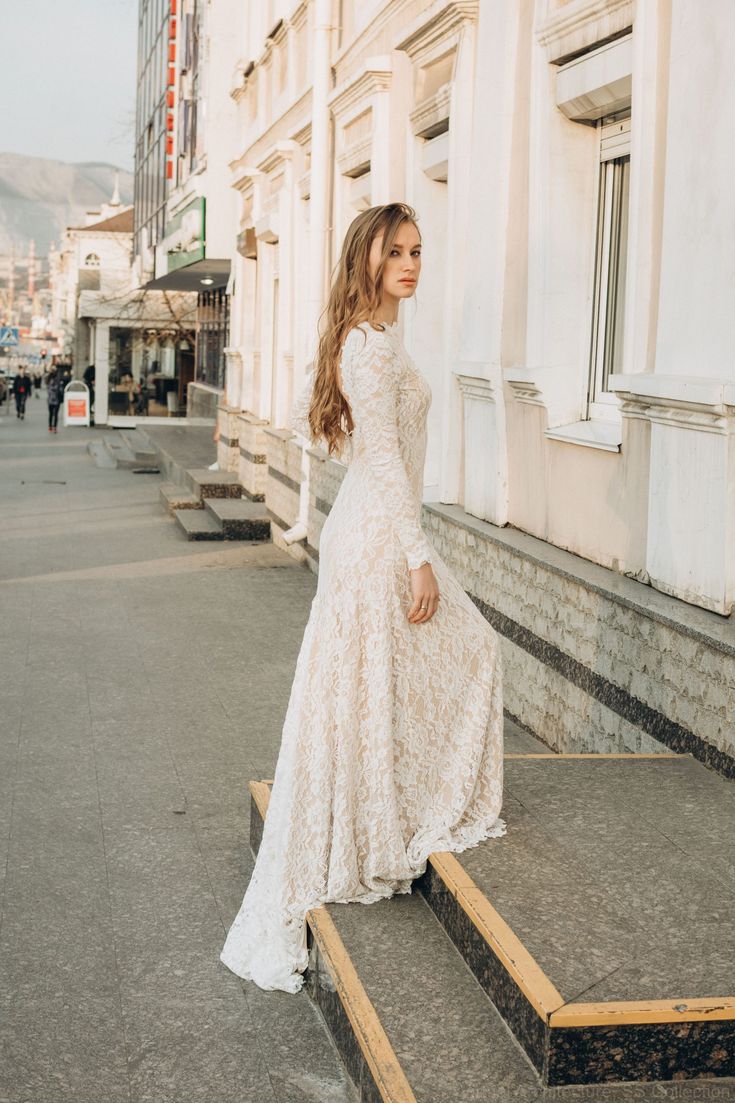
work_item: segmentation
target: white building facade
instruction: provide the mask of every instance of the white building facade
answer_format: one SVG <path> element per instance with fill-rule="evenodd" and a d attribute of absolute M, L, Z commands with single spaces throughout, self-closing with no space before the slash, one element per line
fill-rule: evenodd
<path fill-rule="evenodd" d="M 237 115 L 229 178 L 237 200 L 226 385 L 219 413 L 219 466 L 238 472 L 245 492 L 269 505 L 276 540 L 317 569 L 319 531 L 341 480 L 341 465 L 294 436 L 288 424 L 290 405 L 316 348 L 318 320 L 346 227 L 357 212 L 373 204 L 403 199 L 417 208 L 425 256 L 417 298 L 401 306 L 404 341 L 432 388 L 423 518 L 432 539 L 506 638 L 506 666 L 517 676 L 508 711 L 557 747 L 686 747 L 730 771 L 735 751 L 735 635 L 730 615 L 735 607 L 735 317 L 735 208 L 730 199 L 734 151 L 726 138 L 735 92 L 727 74 L 735 39 L 735 11 L 728 0 L 468 0 L 301 0 L 240 5 L 239 50 L 228 88 Z M 694 687 L 687 703 L 671 701 L 697 654 L 717 655 L 711 688 Z M 651 654 L 626 654 L 627 638 L 651 620 Z M 666 688 L 655 658 L 673 650 L 682 673 Z M 518 601 L 535 585 L 538 593 L 521 615 Z M 546 680 L 533 691 L 521 685 L 542 670 Z"/>
<path fill-rule="evenodd" d="M 129 375 L 135 387 L 150 379 L 153 404 L 156 391 L 163 401 L 157 412 L 152 404 L 145 412 L 166 413 L 166 391 L 176 392 L 174 411 L 180 406 L 176 383 L 177 365 L 182 356 L 181 345 L 193 349 L 196 301 L 190 294 L 139 290 L 135 276 L 132 252 L 134 216 L 132 206 L 122 207 L 117 195 L 99 211 L 89 212 L 85 226 L 67 228 L 57 249 L 50 254 L 50 276 L 52 296 L 52 327 L 58 338 L 61 354 L 72 359 L 75 378 L 81 379 L 88 365 L 95 365 L 93 412 L 96 425 L 108 424 L 111 417 L 133 415 L 129 391 L 121 382 Z"/>

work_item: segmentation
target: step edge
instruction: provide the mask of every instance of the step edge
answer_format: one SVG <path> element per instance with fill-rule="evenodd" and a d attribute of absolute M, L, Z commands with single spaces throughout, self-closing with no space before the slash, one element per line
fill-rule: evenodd
<path fill-rule="evenodd" d="M 547 1023 L 552 1012 L 562 1007 L 566 1002 L 553 983 L 520 939 L 461 865 L 452 852 L 439 852 L 429 855 L 428 861 L 503 968 L 522 992 L 539 1017 Z"/>
<path fill-rule="evenodd" d="M 639 1024 L 681 1022 L 721 1022 L 735 1020 L 735 996 L 713 998 L 685 998 L 660 1000 L 614 1001 L 569 1003 L 552 1013 L 548 1025 L 552 1028 Z"/>
<path fill-rule="evenodd" d="M 417 1103 L 416 1098 L 374 1006 L 370 1000 L 327 909 L 323 906 L 306 912 L 306 920 L 332 978 L 336 992 L 349 1021 L 356 1041 L 369 1068 L 377 1089 L 384 1103 Z M 266 781 L 250 781 L 249 786 L 250 794 L 264 823 L 270 798 L 270 787 Z"/>
<path fill-rule="evenodd" d="M 542 968 L 457 859 L 452 851 L 430 854 L 427 860 L 507 973 L 523 993 L 545 1026 L 558 1029 L 616 1025 L 639 1025 L 676 1022 L 726 1022 L 735 1019 L 735 996 L 592 1002 L 566 1002 Z M 641 755 L 635 753 L 610 755 L 566 755 L 565 758 L 692 758 L 689 754 L 678 753 Z M 532 758 L 563 757 L 554 753 L 538 755 L 505 754 L 503 758 Z M 263 788 L 266 809 L 272 779 L 254 783 Z"/>

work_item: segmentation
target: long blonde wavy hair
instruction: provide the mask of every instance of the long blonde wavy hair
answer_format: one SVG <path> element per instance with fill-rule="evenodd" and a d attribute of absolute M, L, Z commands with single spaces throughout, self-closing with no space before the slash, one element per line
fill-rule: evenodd
<path fill-rule="evenodd" d="M 337 371 L 345 338 L 353 327 L 367 320 L 380 330 L 385 327 L 373 319 L 381 303 L 383 270 L 400 228 L 406 222 L 417 223 L 416 210 L 404 203 L 397 202 L 368 208 L 354 219 L 347 230 L 338 263 L 334 271 L 327 305 L 322 315 L 323 329 L 314 363 L 314 380 L 308 419 L 313 441 L 323 437 L 327 444 L 329 454 L 341 455 L 347 436 L 354 428 L 350 407 L 338 386 Z M 374 239 L 382 233 L 383 237 L 381 255 L 373 279 L 369 267 L 369 255 Z"/>

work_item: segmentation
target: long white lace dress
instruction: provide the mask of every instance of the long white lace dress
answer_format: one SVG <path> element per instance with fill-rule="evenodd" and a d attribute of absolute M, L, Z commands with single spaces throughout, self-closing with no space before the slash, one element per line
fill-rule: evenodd
<path fill-rule="evenodd" d="M 502 668 L 498 638 L 426 537 L 420 525 L 422 481 L 431 390 L 405 350 L 395 324 L 379 332 L 365 322 L 348 333 L 339 368 L 354 422 L 344 478 L 320 536 L 318 581 L 297 662 L 262 840 L 251 879 L 220 956 L 232 971 L 266 989 L 300 990 L 307 961 L 305 913 L 323 902 L 373 902 L 396 893 L 408 893 L 432 851 L 460 851 L 507 832 L 501 817 L 503 774 Z M 413 625 L 405 617 L 412 602 L 409 569 L 430 561 L 441 593 L 438 610 L 427 623 Z M 311 376 L 293 407 L 292 426 L 307 438 Z"/>

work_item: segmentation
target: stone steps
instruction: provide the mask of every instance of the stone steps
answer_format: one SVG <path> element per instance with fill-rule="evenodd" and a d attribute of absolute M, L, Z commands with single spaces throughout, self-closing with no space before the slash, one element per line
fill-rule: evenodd
<path fill-rule="evenodd" d="M 116 461 L 116 467 L 130 469 L 139 466 L 139 462 L 134 451 L 125 440 L 120 432 L 115 430 L 103 433 L 103 443 L 112 459 Z"/>
<path fill-rule="evenodd" d="M 735 1097 L 735 999 L 733 933 L 728 917 L 735 897 L 735 870 L 723 859 L 734 824 L 731 784 L 686 755 L 601 755 L 505 754 L 503 812 L 509 832 L 458 854 L 432 854 L 412 893 L 370 905 L 327 905 L 309 914 L 311 958 L 306 982 L 363 1099 L 464 1101 L 553 1099 L 616 1100 L 652 1100 L 667 1097 L 667 1081 L 676 1085 L 678 1099 L 693 1099 L 708 1084 L 714 1098 Z M 251 845 L 257 853 L 271 783 L 251 784 Z M 692 816 L 673 843 L 670 837 L 686 803 Z"/>
<path fill-rule="evenodd" d="M 112 469 L 117 468 L 117 461 L 112 457 L 103 440 L 93 440 L 88 442 L 87 447 L 87 452 L 93 459 L 97 468 Z"/>
<path fill-rule="evenodd" d="M 118 431 L 118 436 L 122 441 L 125 446 L 134 456 L 140 465 L 156 465 L 159 456 L 142 429 L 132 430 Z"/>
<path fill-rule="evenodd" d="M 217 520 L 210 512 L 199 508 L 173 509 L 174 519 L 188 540 L 209 541 L 225 539 L 224 532 Z"/>
<path fill-rule="evenodd" d="M 192 492 L 202 499 L 209 498 L 240 498 L 242 491 L 241 485 L 236 475 L 230 472 L 212 471 L 206 469 L 186 469 L 186 481 Z"/>
<path fill-rule="evenodd" d="M 201 499 L 178 484 L 170 483 L 162 483 L 159 489 L 159 496 L 161 503 L 168 512 L 173 514 L 174 510 L 193 509 L 202 510 L 202 503 Z"/>
<path fill-rule="evenodd" d="M 262 504 L 246 500 L 230 498 L 206 498 L 198 501 L 192 494 L 189 501 L 178 507 L 174 501 L 169 508 L 188 540 L 230 540 L 269 541 L 271 537 L 270 520 Z M 199 508 L 200 501 L 204 502 L 205 509 Z"/>
<path fill-rule="evenodd" d="M 226 540 L 239 539 L 255 541 L 262 540 L 266 541 L 271 539 L 271 521 L 264 504 L 243 498 L 230 498 L 206 497 L 204 499 L 205 510 L 211 513 L 220 526 Z"/>

